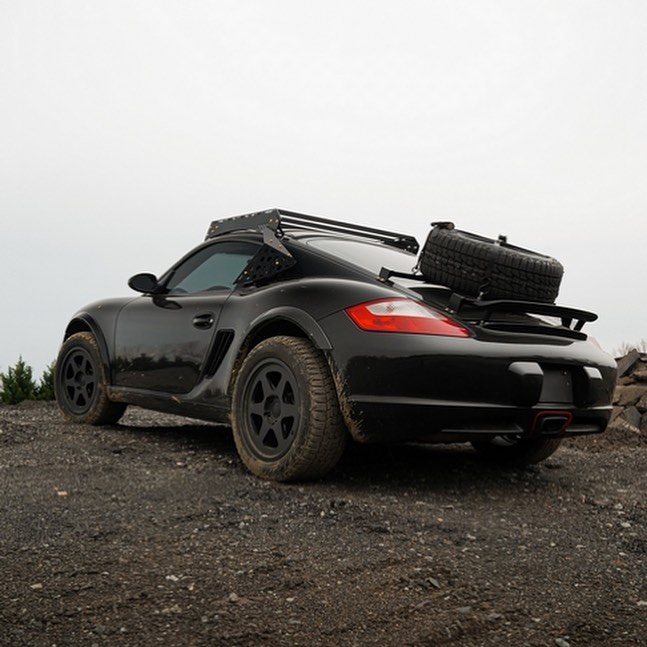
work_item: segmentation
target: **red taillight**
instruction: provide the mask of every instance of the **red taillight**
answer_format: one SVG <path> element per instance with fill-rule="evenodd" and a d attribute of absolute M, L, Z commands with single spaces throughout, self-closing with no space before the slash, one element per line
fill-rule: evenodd
<path fill-rule="evenodd" d="M 348 315 L 359 328 L 365 331 L 407 333 L 459 337 L 467 337 L 471 335 L 466 328 L 448 318 L 441 313 L 419 302 L 407 299 L 384 299 L 360 304 L 346 309 Z"/>

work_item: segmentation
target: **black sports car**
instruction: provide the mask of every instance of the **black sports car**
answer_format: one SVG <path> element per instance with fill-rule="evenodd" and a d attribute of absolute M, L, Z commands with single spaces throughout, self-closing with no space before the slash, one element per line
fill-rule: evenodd
<path fill-rule="evenodd" d="M 78 311 L 68 324 L 56 366 L 56 394 L 60 408 L 70 421 L 99 425 L 116 423 L 128 404 L 232 425 L 238 454 L 250 471 L 261 477 L 281 481 L 321 477 L 336 465 L 349 438 L 361 442 L 467 442 L 495 460 L 520 463 L 540 462 L 554 452 L 564 436 L 603 432 L 609 420 L 616 363 L 581 331 L 595 314 L 552 304 L 562 271 L 556 260 L 508 245 L 504 237 L 495 242 L 453 229 L 452 223 L 435 223 L 422 253 L 412 236 L 283 211 L 271 210 L 212 222 L 205 240 L 158 279 L 153 274 L 137 274 L 128 283 L 140 296 L 99 301 Z"/>

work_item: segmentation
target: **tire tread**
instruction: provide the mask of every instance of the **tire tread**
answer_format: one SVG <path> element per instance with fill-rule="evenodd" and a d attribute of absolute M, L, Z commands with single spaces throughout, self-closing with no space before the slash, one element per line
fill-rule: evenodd
<path fill-rule="evenodd" d="M 260 342 L 244 360 L 234 388 L 232 424 L 236 446 L 242 461 L 251 472 L 262 478 L 277 481 L 293 481 L 317 479 L 328 473 L 338 462 L 347 444 L 348 436 L 341 414 L 336 390 L 325 357 L 305 339 L 288 336 L 276 336 Z M 297 434 L 293 446 L 286 455 L 275 461 L 263 461 L 252 452 L 247 444 L 244 418 L 242 414 L 242 400 L 246 378 L 259 358 L 265 357 L 274 352 L 284 355 L 293 362 L 292 369 L 304 376 L 308 389 L 309 411 L 304 411 L 303 430 Z"/>
<path fill-rule="evenodd" d="M 563 274 L 563 266 L 556 259 L 527 250 L 505 245 L 497 245 L 493 240 L 481 238 L 463 231 L 433 228 L 428 237 L 420 258 L 420 270 L 427 280 L 443 285 L 469 296 L 483 296 L 490 299 L 506 298 L 554 303 L 557 297 Z"/>
<path fill-rule="evenodd" d="M 115 402 L 109 400 L 106 393 L 106 378 L 97 340 L 91 332 L 82 331 L 72 335 L 63 342 L 56 364 L 55 394 L 58 405 L 64 416 L 71 422 L 98 426 L 115 424 L 125 412 L 127 405 L 123 403 Z M 94 397 L 92 404 L 85 413 L 77 413 L 69 409 L 66 404 L 66 398 L 59 383 L 61 376 L 59 371 L 63 371 L 63 360 L 75 345 L 85 346 L 92 356 L 98 376 L 96 397 Z"/>

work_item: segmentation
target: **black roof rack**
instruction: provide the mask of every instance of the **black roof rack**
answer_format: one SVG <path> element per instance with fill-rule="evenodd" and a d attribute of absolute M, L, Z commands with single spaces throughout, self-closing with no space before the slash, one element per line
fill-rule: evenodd
<path fill-rule="evenodd" d="M 415 237 L 405 234 L 350 223 L 342 222 L 276 208 L 213 221 L 208 229 L 206 241 L 229 232 L 252 229 L 259 230 L 263 226 L 279 234 L 283 234 L 290 229 L 336 233 L 345 234 L 381 242 L 387 245 L 416 254 L 419 249 L 419 245 Z"/>

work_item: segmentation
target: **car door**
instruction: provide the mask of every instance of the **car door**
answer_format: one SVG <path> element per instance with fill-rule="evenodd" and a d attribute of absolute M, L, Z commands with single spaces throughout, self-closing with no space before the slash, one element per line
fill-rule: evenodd
<path fill-rule="evenodd" d="M 221 309 L 234 288 L 234 281 L 259 249 L 258 245 L 248 242 L 223 241 L 203 247 L 180 263 L 168 276 L 162 294 L 145 294 L 126 305 L 119 314 L 115 331 L 115 385 L 174 394 L 188 394 L 200 378 L 216 332 Z"/>

